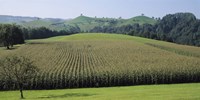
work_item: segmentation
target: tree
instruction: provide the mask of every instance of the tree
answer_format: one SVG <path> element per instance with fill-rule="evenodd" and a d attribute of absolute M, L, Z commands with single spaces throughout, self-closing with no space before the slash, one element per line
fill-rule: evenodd
<path fill-rule="evenodd" d="M 1 70 L 0 73 L 4 80 L 3 81 L 7 83 L 11 83 L 6 85 L 13 85 L 13 84 L 17 85 L 20 91 L 21 96 L 22 100 L 24 98 L 23 93 L 23 89 L 26 83 L 27 83 L 33 79 L 36 75 L 38 71 L 38 68 L 34 65 L 32 61 L 31 61 L 27 58 L 20 56 L 21 57 L 16 56 L 12 56 L 10 57 L 6 57 L 4 60 L 0 61 L 0 66 Z"/>
<path fill-rule="evenodd" d="M 14 24 L 10 25 L 12 24 L 0 24 L 0 44 L 2 44 L 8 49 L 10 49 L 10 45 L 11 47 L 15 44 L 20 44 L 24 43 L 23 33 L 22 32 L 20 28 L 18 28 L 20 27 Z"/>
<path fill-rule="evenodd" d="M 1 44 L 2 44 L 7 47 L 8 50 L 11 43 L 11 36 L 10 35 L 12 34 L 9 34 L 9 29 L 10 31 L 9 26 L 10 25 L 0 25 L 0 40 Z"/>
<path fill-rule="evenodd" d="M 141 15 L 142 16 L 144 16 L 143 12 Z"/>

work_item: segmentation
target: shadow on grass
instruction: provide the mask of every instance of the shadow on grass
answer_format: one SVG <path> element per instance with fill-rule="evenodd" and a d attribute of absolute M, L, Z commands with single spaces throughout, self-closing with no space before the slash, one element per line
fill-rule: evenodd
<path fill-rule="evenodd" d="M 84 97 L 96 95 L 97 94 L 93 94 L 79 93 L 66 93 L 68 94 L 58 95 L 50 95 L 39 97 L 37 98 L 39 99 L 43 99 L 50 98 L 48 99 L 53 98 L 62 98 L 75 97 Z"/>
<path fill-rule="evenodd" d="M 10 48 L 5 50 L 14 50 L 18 48 L 19 47 L 12 47 Z"/>
<path fill-rule="evenodd" d="M 50 44 L 47 42 L 29 42 L 25 44 L 33 45 L 44 44 Z"/>
<path fill-rule="evenodd" d="M 1 46 L 0 45 L 0 50 L 11 50 L 9 51 L 17 49 L 21 46 L 16 46 L 16 45 L 12 47 L 9 47 L 9 49 L 5 48 L 7 47 Z"/>

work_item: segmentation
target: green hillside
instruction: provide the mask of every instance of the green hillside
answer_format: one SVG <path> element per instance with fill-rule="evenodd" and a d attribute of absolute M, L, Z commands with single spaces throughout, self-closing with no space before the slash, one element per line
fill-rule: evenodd
<path fill-rule="evenodd" d="M 95 28 L 94 27 L 99 25 L 101 23 L 96 23 L 94 18 L 89 17 L 85 16 L 80 16 L 76 18 L 65 22 L 66 25 L 75 26 L 81 27 L 79 28 L 83 31 L 87 31 L 89 29 Z"/>
<path fill-rule="evenodd" d="M 51 24 L 51 22 L 40 20 L 33 20 L 35 21 L 26 22 L 21 24 L 22 26 L 27 27 L 40 27 L 44 26 L 45 27 L 49 27 Z"/>
<path fill-rule="evenodd" d="M 151 24 L 155 24 L 156 22 L 156 20 L 145 16 L 139 16 L 128 19 L 123 19 L 107 18 L 95 18 L 84 16 L 80 16 L 76 18 L 65 22 L 66 25 L 77 26 L 79 26 L 82 31 L 87 31 L 92 29 L 97 26 L 101 26 L 101 27 L 105 26 L 118 27 L 125 25 L 130 25 L 135 24 L 137 23 L 141 25 L 146 23 Z"/>
<path fill-rule="evenodd" d="M 47 18 L 29 17 L 11 16 L 0 15 L 0 23 L 15 23 L 21 25 L 25 27 L 41 27 L 43 26 L 49 28 L 53 30 L 66 30 L 70 28 L 71 26 L 80 27 L 81 31 L 88 31 L 94 28 L 95 27 L 99 26 L 103 27 L 104 26 L 119 27 L 125 25 L 130 25 L 135 24 L 137 23 L 141 25 L 146 23 L 151 24 L 155 24 L 156 22 L 156 20 L 145 16 L 137 16 L 129 19 L 125 19 L 107 18 L 96 18 L 84 16 L 79 16 L 73 19 L 63 20 L 65 19 L 53 18 Z"/>
<path fill-rule="evenodd" d="M 78 34 L 67 36 L 52 37 L 52 38 L 37 40 L 33 40 L 27 41 L 27 44 L 20 46 L 13 50 L 5 50 L 4 48 L 0 48 L 0 58 L 11 55 L 11 54 L 22 55 L 27 57 L 34 61 L 41 71 L 34 80 L 30 83 L 29 87 L 25 87 L 31 89 L 44 89 L 67 88 L 90 87 L 96 87 L 119 86 L 130 85 L 153 84 L 173 83 L 192 82 L 200 82 L 200 68 L 200 48 L 196 47 L 181 45 L 154 40 L 131 36 L 114 34 L 97 34 L 89 33 L 87 34 Z M 14 85 L 13 88 L 17 88 Z"/>
<path fill-rule="evenodd" d="M 124 24 L 125 25 L 136 23 L 141 24 L 145 24 L 146 23 L 150 24 L 154 24 L 157 22 L 155 20 L 146 16 L 138 16 L 131 18 L 125 21 Z"/>
<path fill-rule="evenodd" d="M 78 23 L 88 23 L 95 20 L 94 19 L 94 18 L 89 17 L 85 16 L 81 16 L 77 17 L 74 19 L 67 21 L 67 23 L 75 23 L 73 24 Z"/>
<path fill-rule="evenodd" d="M 28 17 L 16 16 L 2 15 L 0 15 L 0 23 L 20 23 L 33 21 L 38 19 L 38 17 Z"/>
<path fill-rule="evenodd" d="M 36 20 L 28 22 L 21 23 L 19 24 L 25 27 L 37 28 L 40 27 L 46 27 L 52 30 L 59 30 L 57 31 L 62 30 L 66 30 L 70 28 L 72 26 L 65 25 L 63 21 L 59 22 L 54 21 L 50 20 L 45 20 L 47 19 L 42 20 L 44 19 L 38 19 L 40 20 Z"/>

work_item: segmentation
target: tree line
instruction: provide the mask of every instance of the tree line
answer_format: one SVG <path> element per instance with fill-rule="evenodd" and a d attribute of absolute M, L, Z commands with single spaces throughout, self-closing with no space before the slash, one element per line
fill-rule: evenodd
<path fill-rule="evenodd" d="M 80 28 L 76 26 L 76 27 L 71 26 L 68 30 L 64 30 L 58 31 L 52 30 L 45 27 L 33 28 L 25 28 L 15 24 L 0 24 L 0 46 L 4 46 L 8 49 L 9 49 L 14 46 L 12 45 L 18 44 L 22 44 L 26 41 L 24 40 L 31 39 L 40 39 L 56 36 L 64 35 L 68 35 L 78 33 L 80 32 Z"/>
<path fill-rule="evenodd" d="M 44 27 L 34 28 L 24 28 L 22 29 L 24 34 L 24 38 L 27 39 L 40 39 L 52 37 L 54 36 L 67 35 L 78 33 L 80 33 L 80 28 L 76 26 L 74 26 L 76 27 L 72 26 L 68 29 L 59 31 L 52 30 L 48 28 Z"/>
<path fill-rule="evenodd" d="M 152 25 L 150 24 L 146 24 L 140 25 L 138 24 L 126 25 L 118 27 L 110 26 L 97 26 L 90 30 L 90 32 L 94 32 L 113 33 L 126 34 L 128 35 L 137 36 L 154 39 L 177 43 L 180 44 L 198 46 L 200 46 L 200 20 L 195 17 L 192 13 L 178 13 L 174 14 L 169 14 L 158 20 L 156 24 Z"/>

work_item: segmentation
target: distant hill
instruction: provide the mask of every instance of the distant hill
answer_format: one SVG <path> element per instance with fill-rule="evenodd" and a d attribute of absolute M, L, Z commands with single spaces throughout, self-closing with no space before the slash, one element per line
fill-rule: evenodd
<path fill-rule="evenodd" d="M 39 27 L 43 27 L 43 26 L 47 28 L 51 31 L 55 31 L 53 30 L 59 31 L 63 34 L 82 33 L 92 32 L 95 33 L 113 33 L 124 34 L 143 37 L 148 38 L 160 40 L 177 43 L 181 44 L 188 45 L 200 46 L 200 20 L 196 18 L 195 14 L 189 13 L 183 13 L 179 12 L 181 13 L 169 14 L 168 14 L 161 19 L 153 18 L 148 17 L 143 15 L 142 16 L 138 16 L 127 19 L 119 18 L 101 18 L 84 16 L 82 15 L 75 18 L 66 20 L 67 19 L 51 18 L 45 18 L 31 17 L 9 16 L 4 15 L 0 16 L 0 23 L 16 23 L 21 26 L 34 28 Z M 32 32 L 29 31 L 29 33 L 32 33 Z M 45 33 L 48 34 L 50 33 Z M 30 34 L 28 35 L 31 36 Z"/>
<path fill-rule="evenodd" d="M 97 26 L 110 26 L 117 27 L 125 25 L 133 24 L 137 23 L 141 25 L 145 23 L 152 24 L 156 23 L 156 21 L 155 19 L 144 16 L 139 16 L 128 19 L 124 19 L 118 18 L 120 19 L 112 18 L 96 18 L 84 16 L 79 16 L 73 19 L 67 19 L 69 20 L 64 19 L 54 18 L 48 18 L 30 17 L 12 16 L 4 15 L 0 15 L 0 23 L 15 23 L 21 25 L 25 27 L 41 27 L 43 26 L 49 28 L 53 30 L 66 30 L 70 27 L 72 26 L 76 26 L 80 27 L 81 31 L 88 31 Z"/>
<path fill-rule="evenodd" d="M 80 16 L 72 20 L 66 21 L 65 24 L 75 26 L 79 26 L 82 31 L 85 31 L 90 30 L 97 26 L 106 26 L 119 27 L 125 25 L 131 25 L 137 23 L 141 25 L 146 23 L 151 24 L 155 24 L 156 22 L 156 20 L 152 18 L 150 18 L 146 16 L 139 16 L 128 19 L 124 19 L 108 18 L 95 18 L 84 16 Z"/>
<path fill-rule="evenodd" d="M 126 25 L 135 23 L 144 24 L 146 23 L 151 24 L 155 24 L 156 20 L 155 22 L 155 19 L 145 16 L 137 16 L 126 20 L 124 21 L 126 22 L 122 23 Z"/>
<path fill-rule="evenodd" d="M 4 15 L 0 15 L 0 23 L 15 23 L 19 24 L 20 23 L 33 21 L 39 19 L 38 17 L 28 17 L 14 16 Z"/>

